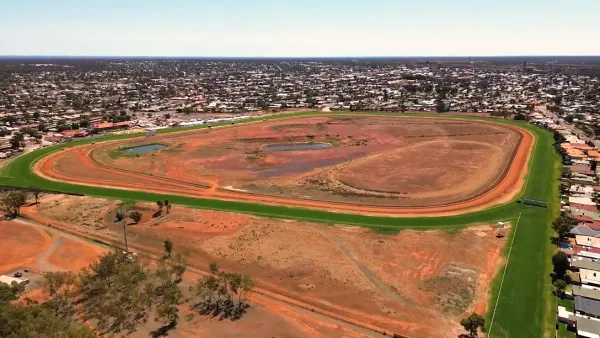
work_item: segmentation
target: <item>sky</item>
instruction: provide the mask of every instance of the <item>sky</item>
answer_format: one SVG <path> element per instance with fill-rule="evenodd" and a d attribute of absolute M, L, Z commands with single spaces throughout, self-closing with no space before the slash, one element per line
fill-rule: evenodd
<path fill-rule="evenodd" d="M 477 56 L 522 55 L 600 55 L 600 0 L 411 0 L 191 0 L 0 0 L 0 55 L 142 56 L 251 57 L 303 57 L 308 56 L 331 57 L 356 56 Z"/>

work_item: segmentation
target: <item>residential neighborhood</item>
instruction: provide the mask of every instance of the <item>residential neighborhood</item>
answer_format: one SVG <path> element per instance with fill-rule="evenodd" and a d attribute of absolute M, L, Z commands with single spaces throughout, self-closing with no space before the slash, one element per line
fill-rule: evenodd
<path fill-rule="evenodd" d="M 600 153 L 585 148 L 586 141 L 595 142 L 596 134 L 600 134 L 597 119 L 599 108 L 599 79 L 578 64 L 562 63 L 547 60 L 520 63 L 508 62 L 406 60 L 407 61 L 339 60 L 210 61 L 194 60 L 67 60 L 43 63 L 3 61 L 0 68 L 0 129 L 0 158 L 74 138 L 131 129 L 136 131 L 182 125 L 213 119 L 299 110 L 468 113 L 518 119 L 545 119 L 557 122 L 561 133 L 569 132 L 569 144 L 577 144 L 566 150 L 576 160 L 584 155 L 600 157 Z M 581 134 L 571 133 L 576 126 Z"/>
<path fill-rule="evenodd" d="M 553 257 L 557 303 L 557 318 L 558 332 L 564 334 L 569 331 L 576 333 L 577 337 L 600 338 L 600 213 L 598 209 L 598 194 L 600 188 L 598 184 L 599 172 L 597 166 L 600 154 L 592 141 L 579 138 L 581 134 L 577 128 L 569 129 L 558 121 L 538 113 L 531 116 L 533 122 L 541 125 L 553 131 L 557 149 L 563 158 L 561 194 L 561 217 L 553 223 L 558 233 L 557 243 L 560 253 Z M 563 258 L 568 270 L 564 276 L 559 276 Z M 566 225 L 563 235 L 559 224 Z"/>

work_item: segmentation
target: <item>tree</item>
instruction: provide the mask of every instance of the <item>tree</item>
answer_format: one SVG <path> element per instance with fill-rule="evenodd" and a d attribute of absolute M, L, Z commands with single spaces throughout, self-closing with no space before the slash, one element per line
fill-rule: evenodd
<path fill-rule="evenodd" d="M 168 239 L 164 241 L 164 246 L 166 254 L 166 257 L 171 257 L 171 255 L 173 248 L 173 243 L 169 240 Z"/>
<path fill-rule="evenodd" d="M 124 239 L 125 249 L 128 254 L 129 252 L 128 248 L 127 227 L 127 221 L 126 223 L 127 216 L 127 211 L 122 208 L 116 211 L 116 222 L 121 222 L 123 227 Z"/>
<path fill-rule="evenodd" d="M 571 175 L 571 171 L 569 167 L 568 166 L 564 166 L 561 171 L 561 176 L 564 177 L 570 177 Z"/>
<path fill-rule="evenodd" d="M 565 121 L 569 123 L 573 123 L 574 119 L 574 116 L 572 115 L 568 115 L 565 117 Z"/>
<path fill-rule="evenodd" d="M 129 217 L 136 223 L 138 223 L 140 222 L 142 218 L 142 214 L 140 212 L 136 211 L 133 211 L 129 213 Z"/>
<path fill-rule="evenodd" d="M 159 266 L 155 272 L 156 282 L 153 291 L 154 298 L 157 304 L 156 313 L 156 319 L 166 325 L 166 330 L 175 327 L 179 318 L 178 306 L 183 303 L 184 296 L 179 286 L 182 281 L 182 277 L 187 267 L 186 257 L 178 253 L 177 255 L 159 261 Z"/>
<path fill-rule="evenodd" d="M 209 270 L 211 274 L 215 275 L 219 272 L 219 268 L 217 264 L 214 262 L 213 262 L 209 264 Z"/>
<path fill-rule="evenodd" d="M 570 218 L 564 216 L 560 216 L 553 221 L 553 227 L 554 229 L 557 233 L 561 241 L 565 239 L 566 236 L 571 230 L 575 224 Z"/>
<path fill-rule="evenodd" d="M 222 318 L 226 318 L 230 317 L 234 320 L 241 317 L 245 312 L 249 305 L 244 302 L 244 296 L 254 288 L 254 282 L 250 276 L 237 273 L 231 273 L 220 271 L 218 266 L 214 263 L 210 263 L 209 268 L 211 274 L 200 279 L 191 290 L 195 291 L 195 295 L 201 298 L 200 302 L 192 305 L 192 308 L 201 310 L 201 313 L 207 314 L 211 312 L 215 317 L 222 312 Z M 236 294 L 238 305 L 235 304 L 235 298 Z"/>
<path fill-rule="evenodd" d="M 182 112 L 186 115 L 188 115 L 194 112 L 195 111 L 194 107 L 190 106 L 187 106 L 183 108 Z"/>
<path fill-rule="evenodd" d="M 53 312 L 56 317 L 63 318 L 68 318 L 73 315 L 75 311 L 74 304 L 74 299 L 76 292 L 76 284 L 77 280 L 76 275 L 72 272 L 49 272 L 45 274 L 42 289 L 50 296 L 50 300 L 43 304 L 47 308 Z"/>
<path fill-rule="evenodd" d="M 558 294 L 563 295 L 564 293 L 564 292 L 568 285 L 566 281 L 562 279 L 557 279 L 553 284 L 556 288 L 557 296 Z"/>
<path fill-rule="evenodd" d="M 21 147 L 24 140 L 24 134 L 19 132 L 16 132 L 11 138 L 9 142 L 11 146 L 13 149 L 17 149 Z"/>
<path fill-rule="evenodd" d="M 37 131 L 32 128 L 28 127 L 25 127 L 20 129 L 20 133 L 24 134 L 25 135 L 29 135 L 27 136 L 34 137 L 37 133 Z"/>
<path fill-rule="evenodd" d="M 23 305 L 21 304 L 5 304 L 0 306 L 0 337 L 58 337 L 81 338 L 92 338 L 96 337 L 94 333 L 84 325 L 74 323 L 68 319 L 63 319 L 55 316 L 42 305 L 34 304 Z"/>
<path fill-rule="evenodd" d="M 82 271 L 79 281 L 79 291 L 87 319 L 96 320 L 98 329 L 107 332 L 133 331 L 137 326 L 146 322 L 154 303 L 152 295 L 153 285 L 146 260 L 142 257 L 133 259 L 131 255 L 118 251 L 102 255 L 98 261 Z"/>
<path fill-rule="evenodd" d="M 436 102 L 436 111 L 439 113 L 445 112 L 446 110 L 446 106 L 442 99 L 438 99 Z"/>
<path fill-rule="evenodd" d="M 567 254 L 561 251 L 558 251 L 552 258 L 553 268 L 554 274 L 556 279 L 562 279 L 565 275 L 567 270 L 569 269 L 570 265 L 569 259 Z"/>
<path fill-rule="evenodd" d="M 19 298 L 20 295 L 25 289 L 23 285 L 20 285 L 14 282 L 10 285 L 4 283 L 0 283 L 0 306 L 3 304 L 9 303 Z"/>
<path fill-rule="evenodd" d="M 166 212 L 168 215 L 171 207 L 171 205 L 170 205 L 168 200 L 165 200 L 163 203 L 164 206 L 166 210 Z"/>
<path fill-rule="evenodd" d="M 26 204 L 27 200 L 27 193 L 23 191 L 19 190 L 14 190 L 3 194 L 0 200 L 0 209 L 6 213 L 11 217 L 15 217 L 19 215 L 21 207 Z"/>
<path fill-rule="evenodd" d="M 485 333 L 485 320 L 480 314 L 473 313 L 467 318 L 463 319 L 460 323 L 467 332 L 469 332 L 468 337 L 473 338 L 479 337 L 478 336 L 479 329 L 480 330 Z"/>
<path fill-rule="evenodd" d="M 241 276 L 240 287 L 240 299 L 239 297 L 240 307 L 243 301 L 243 297 L 253 290 L 252 289 L 255 287 L 255 283 L 250 275 L 243 275 Z"/>
<path fill-rule="evenodd" d="M 163 202 L 159 200 L 159 201 L 156 202 L 157 205 L 159 209 L 159 213 L 163 213 L 162 212 L 164 206 Z"/>
<path fill-rule="evenodd" d="M 31 189 L 31 192 L 35 200 L 35 204 L 39 204 L 39 197 L 41 193 L 42 192 L 40 188 L 35 187 Z"/>
<path fill-rule="evenodd" d="M 168 113 L 164 115 L 165 119 L 167 119 L 167 120 L 171 118 L 171 114 Z"/>

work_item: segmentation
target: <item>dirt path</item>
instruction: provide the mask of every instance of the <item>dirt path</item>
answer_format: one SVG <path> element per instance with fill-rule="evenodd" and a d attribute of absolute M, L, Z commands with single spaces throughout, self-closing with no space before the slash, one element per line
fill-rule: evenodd
<path fill-rule="evenodd" d="M 61 246 L 66 238 L 74 241 L 84 243 L 88 245 L 92 244 L 76 236 L 53 228 L 49 228 L 43 225 L 23 219 L 19 218 L 11 221 L 12 222 L 37 228 L 42 229 L 45 231 L 52 233 L 52 243 L 45 251 L 36 258 L 35 263 L 36 269 L 42 272 L 64 272 L 68 270 L 51 263 L 50 258 Z"/>
<path fill-rule="evenodd" d="M 362 327 L 335 319 L 312 311 L 258 294 L 252 294 L 251 300 L 273 311 L 299 331 L 306 337 L 312 337 L 316 338 L 328 336 L 318 332 L 314 328 L 320 324 L 328 327 L 337 326 L 338 329 L 344 328 L 343 336 L 348 337 L 372 337 L 375 333 Z M 310 322 L 306 321 L 310 317 Z"/>
<path fill-rule="evenodd" d="M 52 242 L 51 246 L 43 253 L 36 259 L 36 269 L 42 272 L 62 272 L 66 271 L 66 270 L 53 264 L 49 262 L 49 259 L 63 243 L 63 239 L 61 235 L 55 235 Z"/>
<path fill-rule="evenodd" d="M 322 231 L 321 234 L 340 249 L 370 282 L 381 294 L 402 304 L 410 306 L 415 306 L 393 290 L 376 276 L 365 264 L 361 262 L 353 251 L 349 248 L 335 235 L 326 231 Z"/>

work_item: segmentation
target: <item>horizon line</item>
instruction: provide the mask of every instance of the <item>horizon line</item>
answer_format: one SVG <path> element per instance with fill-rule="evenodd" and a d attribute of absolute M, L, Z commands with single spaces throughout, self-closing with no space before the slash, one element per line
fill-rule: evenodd
<path fill-rule="evenodd" d="M 510 58 L 533 57 L 600 57 L 600 54 L 522 54 L 500 55 L 364 55 L 358 56 L 354 55 L 324 56 L 252 56 L 202 56 L 180 55 L 86 55 L 64 54 L 6 54 L 0 56 L 0 58 L 33 58 L 37 57 L 48 58 L 135 58 L 177 58 L 230 59 L 238 59 L 242 58 L 247 59 L 312 59 L 319 58 L 323 59 L 348 58 L 366 59 L 371 58 L 488 58 L 501 57 Z"/>

